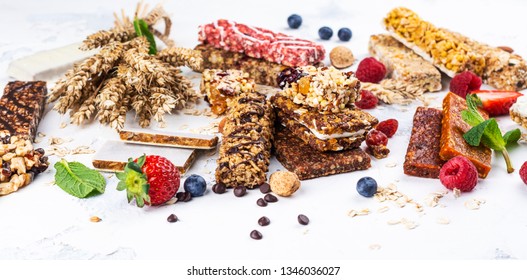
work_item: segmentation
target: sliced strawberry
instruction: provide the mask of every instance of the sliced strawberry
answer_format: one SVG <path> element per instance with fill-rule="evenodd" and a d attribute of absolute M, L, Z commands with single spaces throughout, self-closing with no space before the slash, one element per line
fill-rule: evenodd
<path fill-rule="evenodd" d="M 494 90 L 477 90 L 470 93 L 478 95 L 477 96 L 481 99 L 484 110 L 488 112 L 490 116 L 494 116 L 505 115 L 509 113 L 510 108 L 516 101 L 518 97 L 524 95 L 516 91 Z"/>

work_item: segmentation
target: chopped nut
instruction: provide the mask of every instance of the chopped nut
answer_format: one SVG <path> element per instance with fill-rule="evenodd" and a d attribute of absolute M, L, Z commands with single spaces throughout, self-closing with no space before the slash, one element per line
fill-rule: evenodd
<path fill-rule="evenodd" d="M 90 218 L 90 222 L 92 222 L 97 223 L 101 221 L 101 220 L 102 219 L 97 216 L 93 216 L 91 217 Z"/>

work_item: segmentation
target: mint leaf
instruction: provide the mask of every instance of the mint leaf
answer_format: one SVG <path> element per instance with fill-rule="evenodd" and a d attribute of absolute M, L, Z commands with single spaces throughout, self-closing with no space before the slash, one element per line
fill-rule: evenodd
<path fill-rule="evenodd" d="M 55 182 L 58 186 L 70 195 L 80 198 L 85 198 L 93 195 L 105 193 L 106 179 L 97 171 L 89 168 L 78 162 L 68 162 L 63 159 L 55 164 L 54 167 L 56 169 Z"/>
<path fill-rule="evenodd" d="M 485 120 L 480 114 L 478 110 L 478 105 L 481 105 L 481 101 L 477 95 L 473 94 L 468 94 L 466 97 L 466 101 L 468 109 L 461 112 L 461 116 L 463 120 L 472 126 L 476 126 L 485 121 Z"/>
<path fill-rule="evenodd" d="M 463 137 L 468 144 L 472 146 L 479 146 L 481 142 L 481 140 L 484 134 L 486 126 L 488 125 L 488 120 L 487 120 L 473 127 L 463 135 Z"/>
<path fill-rule="evenodd" d="M 494 118 L 490 118 L 492 119 L 487 120 L 488 124 L 486 125 L 482 139 L 483 144 L 488 147 L 497 151 L 501 151 L 506 148 L 505 147 L 506 142 L 504 140 L 497 122 Z"/>
<path fill-rule="evenodd" d="M 134 22 L 134 27 L 135 31 L 138 36 L 145 36 L 147 40 L 149 43 L 149 54 L 155 55 L 157 53 L 157 49 L 155 40 L 154 35 L 150 32 L 148 24 L 142 19 L 135 19 Z"/>
<path fill-rule="evenodd" d="M 509 131 L 503 136 L 504 142 L 505 140 L 506 145 L 512 144 L 518 142 L 518 141 L 521 137 L 521 133 L 520 129 L 516 129 Z"/>
<path fill-rule="evenodd" d="M 463 110 L 461 113 L 462 120 L 469 124 L 471 126 L 476 126 L 483 122 L 484 120 L 485 119 L 481 120 L 471 112 L 468 110 Z"/>

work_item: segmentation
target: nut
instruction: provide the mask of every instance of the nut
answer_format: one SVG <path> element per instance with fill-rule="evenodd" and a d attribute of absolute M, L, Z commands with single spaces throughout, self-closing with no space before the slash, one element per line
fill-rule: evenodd
<path fill-rule="evenodd" d="M 331 63 L 335 68 L 341 69 L 349 67 L 354 63 L 355 59 L 351 50 L 348 48 L 344 46 L 338 46 L 334 48 L 333 48 L 330 53 L 329 55 Z"/>
<path fill-rule="evenodd" d="M 296 174 L 288 171 L 277 171 L 270 176 L 269 182 L 272 192 L 280 196 L 286 197 L 290 196 L 300 188 L 300 180 Z"/>
<path fill-rule="evenodd" d="M 218 129 L 219 133 L 223 133 L 224 127 L 227 120 L 227 117 L 225 117 L 219 122 L 218 127 Z"/>
<path fill-rule="evenodd" d="M 498 46 L 498 48 L 509 53 L 513 53 L 514 51 L 511 47 L 505 46 Z"/>
<path fill-rule="evenodd" d="M 90 217 L 90 222 L 92 222 L 97 223 L 101 221 L 102 219 L 97 216 L 94 216 Z"/>

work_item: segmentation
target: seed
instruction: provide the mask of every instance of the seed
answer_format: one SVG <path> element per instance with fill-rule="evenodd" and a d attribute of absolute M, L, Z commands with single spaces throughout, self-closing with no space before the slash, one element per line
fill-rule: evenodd
<path fill-rule="evenodd" d="M 298 216 L 298 222 L 302 225 L 308 225 L 309 223 L 309 218 L 306 216 L 302 214 L 301 214 L 299 215 Z"/>
<path fill-rule="evenodd" d="M 251 230 L 250 237 L 253 239 L 258 240 L 262 239 L 263 236 L 262 235 L 259 231 L 255 230 L 253 230 L 252 232 Z"/>
<path fill-rule="evenodd" d="M 271 194 L 268 194 L 264 196 L 264 200 L 270 203 L 273 203 L 278 201 L 278 198 L 275 196 Z"/>
<path fill-rule="evenodd" d="M 100 222 L 102 219 L 97 216 L 92 216 L 91 218 L 90 216 L 90 221 L 96 223 Z"/>
<path fill-rule="evenodd" d="M 265 216 L 263 216 L 258 220 L 258 224 L 261 226 L 266 226 L 270 224 L 270 220 Z"/>
<path fill-rule="evenodd" d="M 178 217 L 174 214 L 170 214 L 167 218 L 167 221 L 170 223 L 174 223 L 178 221 Z"/>
<path fill-rule="evenodd" d="M 246 187 L 244 186 L 239 186 L 234 188 L 234 195 L 237 197 L 241 197 L 245 195 L 246 193 Z"/>
<path fill-rule="evenodd" d="M 256 203 L 257 203 L 258 206 L 262 207 L 266 207 L 268 203 L 263 198 L 259 198 Z"/>
<path fill-rule="evenodd" d="M 514 51 L 511 47 L 505 46 L 498 46 L 498 48 L 509 53 L 513 53 Z"/>

